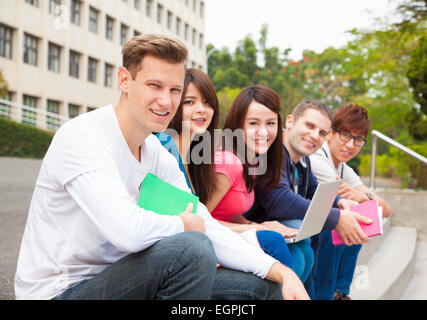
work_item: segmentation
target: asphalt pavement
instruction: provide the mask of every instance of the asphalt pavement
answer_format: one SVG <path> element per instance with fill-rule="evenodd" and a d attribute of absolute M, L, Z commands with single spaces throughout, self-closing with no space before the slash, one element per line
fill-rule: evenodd
<path fill-rule="evenodd" d="M 0 300 L 15 298 L 13 286 L 13 281 L 16 270 L 16 265 L 20 246 L 26 222 L 28 210 L 30 204 L 35 182 L 41 165 L 41 160 L 0 157 Z"/>

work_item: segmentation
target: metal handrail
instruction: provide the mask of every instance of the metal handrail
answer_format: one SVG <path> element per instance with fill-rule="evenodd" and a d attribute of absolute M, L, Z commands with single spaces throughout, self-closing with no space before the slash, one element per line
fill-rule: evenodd
<path fill-rule="evenodd" d="M 382 140 L 404 152 L 427 165 L 427 158 L 408 148 L 379 132 L 375 130 L 372 130 L 372 146 L 371 161 L 370 182 L 370 186 L 373 190 L 375 187 L 375 176 L 376 162 L 377 146 L 377 142 L 378 138 Z"/>
<path fill-rule="evenodd" d="M 0 98 L 0 116 L 4 117 L 17 122 L 21 122 L 28 123 L 28 119 L 30 119 L 32 124 L 42 129 L 46 129 L 48 130 L 55 131 L 64 123 L 71 119 L 66 116 L 38 108 L 33 107 L 11 101 Z"/>

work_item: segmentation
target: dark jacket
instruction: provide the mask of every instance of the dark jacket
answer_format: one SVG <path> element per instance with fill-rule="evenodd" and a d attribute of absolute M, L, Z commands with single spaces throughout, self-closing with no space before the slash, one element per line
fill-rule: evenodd
<path fill-rule="evenodd" d="M 295 165 L 291 163 L 289 152 L 285 149 L 284 164 L 281 179 L 278 187 L 269 191 L 265 191 L 262 185 L 255 185 L 255 202 L 253 206 L 244 216 L 250 220 L 258 222 L 277 220 L 275 221 L 280 221 L 292 219 L 303 219 L 312 199 L 318 184 L 316 177 L 312 173 L 309 157 L 305 157 Z M 337 206 L 337 202 L 343 197 L 339 196 L 335 200 L 334 204 L 325 223 L 324 228 L 331 230 L 334 229 L 339 220 L 340 212 Z M 298 181 L 293 181 L 294 170 L 294 166 L 298 168 L 299 177 Z M 296 194 L 294 191 L 294 185 L 298 183 L 298 189 Z"/>

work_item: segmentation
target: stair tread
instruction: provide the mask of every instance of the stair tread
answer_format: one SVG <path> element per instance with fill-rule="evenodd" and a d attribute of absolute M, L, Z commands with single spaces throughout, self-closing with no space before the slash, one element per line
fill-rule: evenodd
<path fill-rule="evenodd" d="M 413 228 L 393 226 L 389 232 L 370 259 L 366 265 L 357 266 L 350 294 L 353 299 L 374 300 L 380 299 L 392 285 L 396 282 L 413 259 L 415 253 L 416 241 L 416 229 Z"/>
<path fill-rule="evenodd" d="M 418 241 L 415 256 L 414 268 L 412 277 L 409 283 L 407 288 L 401 297 L 402 300 L 427 300 L 427 242 L 422 242 Z"/>

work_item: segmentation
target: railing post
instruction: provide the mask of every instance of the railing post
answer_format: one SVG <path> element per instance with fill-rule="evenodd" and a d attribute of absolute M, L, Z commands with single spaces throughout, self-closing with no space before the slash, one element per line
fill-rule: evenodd
<path fill-rule="evenodd" d="M 371 189 L 375 189 L 375 178 L 376 162 L 377 144 L 377 136 L 374 134 L 372 134 L 372 146 L 371 161 L 370 180 L 370 187 Z"/>

